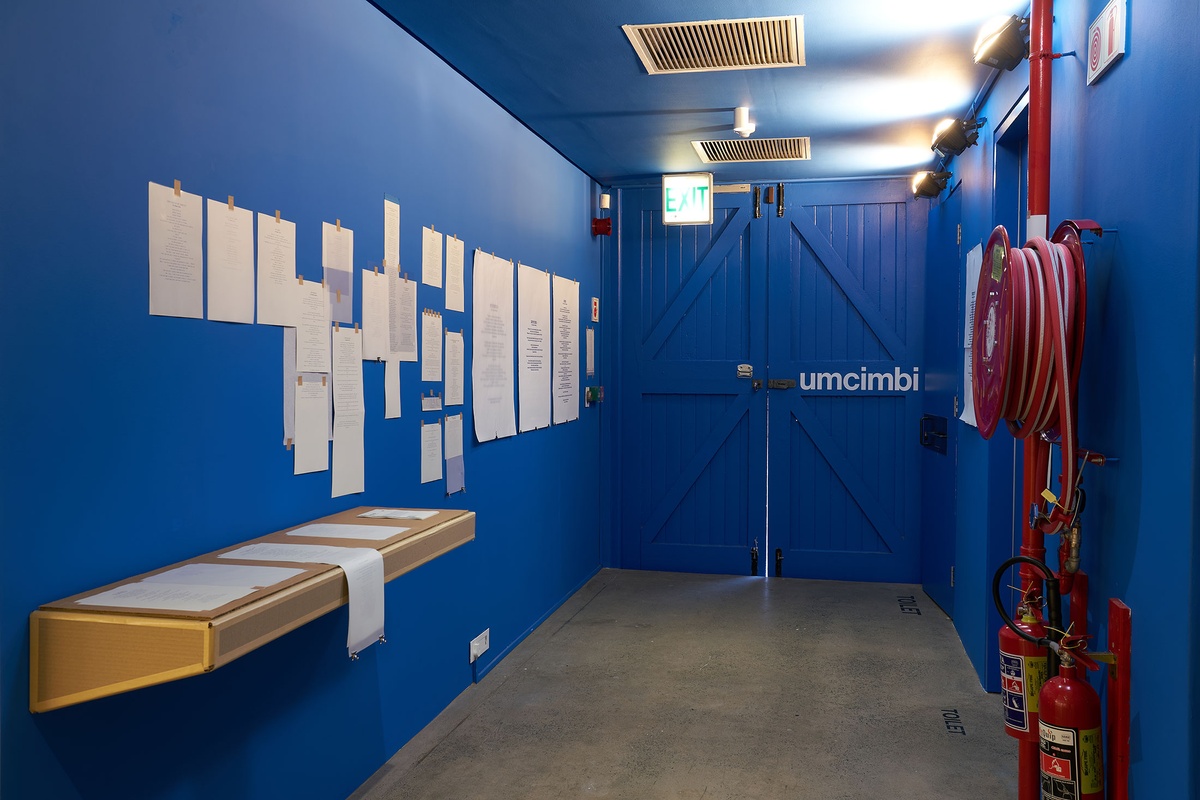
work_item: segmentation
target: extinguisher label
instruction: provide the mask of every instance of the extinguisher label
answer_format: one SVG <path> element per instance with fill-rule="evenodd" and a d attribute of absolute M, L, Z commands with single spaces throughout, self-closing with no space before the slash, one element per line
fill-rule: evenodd
<path fill-rule="evenodd" d="M 1042 793 L 1043 800 L 1079 800 L 1078 771 L 1078 751 L 1075 730 L 1050 725 L 1042 721 L 1040 725 L 1040 766 Z"/>
<path fill-rule="evenodd" d="M 1027 705 L 1030 712 L 1035 714 L 1039 712 L 1039 697 L 1041 689 L 1048 679 L 1049 667 L 1047 657 L 1023 657 L 1026 677 L 1026 691 Z"/>
<path fill-rule="evenodd" d="M 1046 657 L 1022 656 L 1000 651 L 1001 691 L 1006 725 L 1012 729 L 1025 732 L 1030 730 L 1030 715 L 1038 713 L 1038 695 L 1048 676 L 1048 666 Z"/>
<path fill-rule="evenodd" d="M 1004 709 L 1005 726 L 1020 731 L 1029 731 L 1029 711 L 1026 693 L 1026 679 L 1025 660 L 1022 656 L 1013 655 L 1000 651 L 1001 693 Z"/>
<path fill-rule="evenodd" d="M 1101 733 L 1099 727 L 1080 731 L 1080 744 L 1079 749 L 1080 765 L 1079 778 L 1082 792 L 1085 796 L 1102 792 L 1103 786 L 1103 775 Z"/>
<path fill-rule="evenodd" d="M 1101 731 L 1097 728 L 1078 731 L 1046 724 L 1043 720 L 1040 724 L 1040 764 L 1042 795 L 1043 800 L 1079 800 L 1099 794 L 1102 790 Z"/>
<path fill-rule="evenodd" d="M 1100 728 L 1078 730 L 1050 725 L 1042 721 L 1040 725 L 1040 769 L 1043 800 L 1080 800 L 1100 794 L 1103 788 L 1103 773 Z"/>

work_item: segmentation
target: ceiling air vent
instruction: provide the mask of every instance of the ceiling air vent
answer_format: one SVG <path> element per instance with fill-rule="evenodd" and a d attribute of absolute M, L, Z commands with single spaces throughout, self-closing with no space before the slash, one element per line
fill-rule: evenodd
<path fill-rule="evenodd" d="M 775 138 L 692 141 L 692 144 L 703 163 L 749 162 L 803 160 L 810 160 L 810 137 L 792 137 L 790 138 Z"/>
<path fill-rule="evenodd" d="M 648 73 L 653 74 L 801 66 L 805 65 L 802 15 L 791 16 L 622 26 Z"/>

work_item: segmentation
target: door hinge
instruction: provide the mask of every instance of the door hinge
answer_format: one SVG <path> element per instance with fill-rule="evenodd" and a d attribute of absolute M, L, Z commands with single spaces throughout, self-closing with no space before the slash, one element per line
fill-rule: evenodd
<path fill-rule="evenodd" d="M 955 569 L 954 565 L 951 565 L 950 570 L 950 587 L 953 588 L 955 584 Z"/>
<path fill-rule="evenodd" d="M 953 405 L 953 415 L 956 419 L 960 416 L 959 409 L 959 397 L 955 394 Z"/>
<path fill-rule="evenodd" d="M 961 246 L 962 242 L 962 226 L 960 222 L 957 226 L 957 239 L 956 244 Z"/>

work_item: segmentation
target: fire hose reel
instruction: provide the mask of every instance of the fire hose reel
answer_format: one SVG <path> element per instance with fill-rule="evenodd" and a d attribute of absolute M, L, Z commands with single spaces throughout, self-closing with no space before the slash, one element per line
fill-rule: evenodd
<path fill-rule="evenodd" d="M 974 407 L 981 435 L 989 439 L 1003 419 L 1014 437 L 1048 441 L 1058 441 L 1062 446 L 1061 502 L 1051 502 L 1039 526 L 1046 533 L 1056 533 L 1071 522 L 1077 474 L 1076 395 L 1086 320 L 1086 279 L 1080 229 L 1098 229 L 1097 223 L 1068 221 L 1061 224 L 1049 240 L 1035 236 L 1021 249 L 1012 247 L 1004 226 L 996 226 L 988 240 L 977 289 L 972 351 Z"/>

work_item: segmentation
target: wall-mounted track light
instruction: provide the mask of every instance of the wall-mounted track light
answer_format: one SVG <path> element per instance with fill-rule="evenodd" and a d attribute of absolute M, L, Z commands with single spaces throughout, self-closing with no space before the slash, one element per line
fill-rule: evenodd
<path fill-rule="evenodd" d="M 944 158 L 959 155 L 969 147 L 976 144 L 978 137 L 978 129 L 985 123 L 987 119 L 967 120 L 950 118 L 942 121 L 935 129 L 933 136 L 931 149 Z"/>
<path fill-rule="evenodd" d="M 914 197 L 926 197 L 930 198 L 938 196 L 945 187 L 951 175 L 949 171 L 924 171 L 916 174 L 913 179 L 912 186 Z"/>
<path fill-rule="evenodd" d="M 974 49 L 974 61 L 978 64 L 993 67 L 1000 70 L 1013 70 L 1028 54 L 1029 19 L 1014 15 L 1008 18 L 999 18 L 989 23 L 981 30 Z"/>

